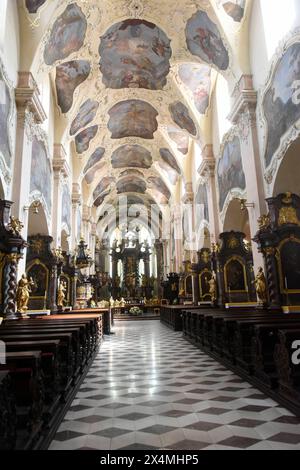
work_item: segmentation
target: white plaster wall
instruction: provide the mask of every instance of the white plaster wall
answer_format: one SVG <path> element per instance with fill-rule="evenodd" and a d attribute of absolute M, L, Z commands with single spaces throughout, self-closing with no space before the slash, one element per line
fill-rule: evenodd
<path fill-rule="evenodd" d="M 8 5 L 5 12 L 5 5 L 0 7 L 0 16 L 1 18 L 0 23 L 1 27 L 4 21 L 2 32 L 0 34 L 0 51 L 7 73 L 10 79 L 14 84 L 15 87 L 18 81 L 19 61 L 19 55 L 20 51 L 19 44 L 19 23 L 17 5 L 15 0 L 3 0 Z M 6 16 L 3 20 L 2 13 L 3 9 Z M 0 3 L 4 2 L 1 0 Z"/>
<path fill-rule="evenodd" d="M 219 153 L 221 143 L 224 136 L 227 133 L 231 126 L 231 124 L 227 118 L 229 114 L 231 108 L 229 91 L 227 82 L 221 74 L 217 78 L 215 88 L 213 92 L 212 101 L 212 135 L 213 151 L 216 158 Z"/>

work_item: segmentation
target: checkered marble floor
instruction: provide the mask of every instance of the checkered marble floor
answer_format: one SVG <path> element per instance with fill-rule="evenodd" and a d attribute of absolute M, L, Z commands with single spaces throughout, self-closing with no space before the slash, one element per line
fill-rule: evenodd
<path fill-rule="evenodd" d="M 79 449 L 86 450 L 92 449 L 105 450 L 121 449 L 164 450 L 239 449 L 300 449 L 300 419 L 296 417 L 195 347 L 184 340 L 181 333 L 173 332 L 157 321 L 116 322 L 115 335 L 106 338 L 101 348 L 49 448 L 55 450 Z"/>

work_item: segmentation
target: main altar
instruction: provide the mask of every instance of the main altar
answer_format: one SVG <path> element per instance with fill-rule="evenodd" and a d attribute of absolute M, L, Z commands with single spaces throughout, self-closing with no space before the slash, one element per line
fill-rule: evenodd
<path fill-rule="evenodd" d="M 110 255 L 112 266 L 112 294 L 113 298 L 119 298 L 123 297 L 129 299 L 133 302 L 138 299 L 143 298 L 150 299 L 153 295 L 155 280 L 154 276 L 150 276 L 150 255 L 152 254 L 149 242 L 145 240 L 141 242 L 139 238 L 139 229 L 137 226 L 134 231 L 130 231 L 120 240 L 115 239 L 112 244 Z"/>

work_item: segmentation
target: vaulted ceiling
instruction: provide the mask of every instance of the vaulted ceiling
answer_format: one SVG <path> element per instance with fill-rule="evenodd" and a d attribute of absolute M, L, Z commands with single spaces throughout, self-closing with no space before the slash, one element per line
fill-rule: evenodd
<path fill-rule="evenodd" d="M 57 116 L 64 142 L 70 143 L 77 176 L 88 194 L 87 203 L 100 207 L 106 200 L 112 202 L 118 194 L 126 194 L 144 201 L 168 202 L 179 177 L 184 177 L 184 164 L 192 139 L 202 145 L 206 140 L 206 122 L 210 117 L 210 100 L 217 74 L 221 73 L 228 79 L 236 76 L 240 66 L 237 61 L 236 43 L 242 27 L 246 0 L 113 0 L 24 0 L 23 29 L 33 30 L 37 48 L 32 53 L 32 60 L 36 65 L 38 72 L 50 74 L 56 103 Z"/>

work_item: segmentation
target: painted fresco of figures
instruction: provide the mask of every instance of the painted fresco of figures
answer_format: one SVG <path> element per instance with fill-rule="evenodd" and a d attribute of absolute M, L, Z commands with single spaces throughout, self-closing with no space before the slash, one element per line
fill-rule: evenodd
<path fill-rule="evenodd" d="M 134 180 L 130 177 L 125 177 L 117 182 L 117 185 L 116 185 L 118 193 L 133 192 L 144 194 L 145 193 L 147 188 L 146 183 L 145 181 L 139 178 L 135 178 Z"/>
<path fill-rule="evenodd" d="M 220 211 L 222 211 L 227 195 L 232 189 L 236 189 L 245 190 L 246 186 L 245 176 L 242 163 L 240 142 L 237 136 L 231 141 L 225 144 L 223 153 L 219 161 L 217 171 L 218 178 L 219 196 L 219 205 Z"/>
<path fill-rule="evenodd" d="M 62 113 L 67 113 L 71 108 L 73 104 L 73 97 L 75 89 L 82 83 L 87 79 L 90 73 L 91 67 L 89 62 L 85 60 L 74 60 L 72 61 L 66 62 L 56 67 L 56 78 L 55 80 L 58 106 L 61 108 Z"/>
<path fill-rule="evenodd" d="M 61 60 L 67 58 L 70 54 L 79 50 L 83 45 L 87 27 L 87 21 L 80 7 L 76 3 L 72 3 L 67 6 L 65 10 L 55 21 L 48 41 L 45 47 L 44 54 L 44 60 L 47 65 L 53 65 L 56 60 Z"/>
<path fill-rule="evenodd" d="M 71 197 L 69 187 L 66 183 L 63 187 L 62 196 L 62 223 L 65 223 L 69 229 L 70 231 L 71 229 L 71 206 L 72 202 L 71 201 Z"/>
<path fill-rule="evenodd" d="M 76 135 L 75 139 L 76 153 L 81 154 L 88 150 L 90 143 L 92 140 L 96 135 L 98 130 L 98 126 L 94 125 L 85 129 L 78 134 Z"/>
<path fill-rule="evenodd" d="M 79 130 L 84 128 L 85 127 L 95 118 L 97 111 L 99 107 L 99 103 L 90 99 L 87 99 L 80 107 L 78 113 L 74 119 L 71 125 L 70 130 L 70 135 L 72 136 L 76 134 Z"/>
<path fill-rule="evenodd" d="M 222 6 L 225 11 L 233 20 L 240 23 L 244 15 L 245 7 L 245 0 L 230 0 L 232 1 L 225 0 L 221 0 Z"/>
<path fill-rule="evenodd" d="M 167 132 L 170 139 L 176 144 L 177 148 L 178 151 L 184 155 L 186 155 L 188 152 L 189 136 L 184 132 L 176 126 L 172 126 L 168 126 L 167 128 Z"/>
<path fill-rule="evenodd" d="M 211 20 L 206 12 L 202 11 L 198 11 L 188 20 L 185 31 L 187 44 L 189 51 L 200 58 L 205 62 L 209 64 L 213 64 L 221 70 L 227 70 L 229 63 L 229 56 L 223 42 L 219 31 L 215 23 Z"/>
<path fill-rule="evenodd" d="M 166 78 L 169 72 L 170 66 L 169 60 L 171 55 L 170 41 L 164 32 L 154 24 L 141 19 L 128 19 L 110 27 L 104 36 L 102 36 L 99 52 L 101 58 L 100 63 L 100 69 L 103 75 L 103 82 L 107 87 L 116 89 L 123 88 L 141 88 L 155 90 L 161 90 L 166 83 Z"/>
<path fill-rule="evenodd" d="M 86 173 L 97 163 L 100 162 L 104 155 L 105 151 L 106 150 L 102 147 L 98 147 L 93 153 L 90 157 L 85 167 L 83 172 Z"/>
<path fill-rule="evenodd" d="M 149 103 L 139 100 L 125 100 L 127 101 L 119 102 L 110 109 L 109 114 L 110 118 L 108 123 L 108 127 L 112 134 L 111 139 L 119 139 L 125 137 L 139 137 L 147 139 L 153 139 L 153 135 L 158 127 L 157 119 L 158 113 Z"/>
<path fill-rule="evenodd" d="M 152 161 L 151 153 L 146 149 L 139 145 L 135 144 L 133 145 L 124 145 L 120 147 L 113 152 L 111 160 L 113 168 L 117 168 L 136 167 L 143 168 L 147 169 L 151 167 Z"/>
<path fill-rule="evenodd" d="M 186 106 L 182 103 L 178 101 L 169 105 L 169 110 L 172 118 L 175 124 L 177 124 L 180 128 L 188 131 L 191 135 L 195 136 L 197 133 L 196 127 L 191 117 L 190 116 L 189 111 Z"/>
<path fill-rule="evenodd" d="M 11 161 L 11 153 L 9 139 L 9 132 L 8 121 L 10 113 L 11 107 L 11 98 L 9 90 L 7 86 L 0 73 L 0 155 L 2 155 L 7 166 L 10 167 Z"/>
<path fill-rule="evenodd" d="M 32 296 L 35 297 L 44 297 L 47 289 L 48 281 L 48 272 L 45 267 L 40 264 L 35 264 L 27 271 L 27 276 L 33 280 L 32 292 Z"/>
<path fill-rule="evenodd" d="M 211 83 L 211 70 L 208 66 L 200 64 L 190 64 L 186 63 L 179 66 L 178 70 L 178 74 L 179 78 L 187 88 L 191 91 L 193 96 L 194 102 L 196 108 L 200 114 L 205 114 L 209 104 L 209 99 Z"/>
<path fill-rule="evenodd" d="M 201 222 L 204 220 L 209 222 L 208 203 L 208 199 L 207 188 L 205 184 L 201 184 L 198 189 L 196 197 L 196 205 L 195 209 L 196 213 L 196 219 L 197 227 L 199 227 Z"/>
<path fill-rule="evenodd" d="M 51 196 L 51 174 L 52 174 L 50 162 L 48 158 L 44 143 L 40 141 L 35 137 L 33 140 L 32 149 L 31 175 L 30 188 L 30 192 L 39 191 L 44 197 L 49 212 L 51 212 L 52 201 Z"/>
<path fill-rule="evenodd" d="M 280 140 L 294 123 L 300 119 L 300 95 L 299 91 L 300 69 L 300 43 L 298 42 L 289 47 L 277 65 L 271 84 L 264 97 L 263 104 L 264 113 L 267 123 L 267 141 L 265 153 L 265 163 L 267 167 L 270 164 L 273 156 L 280 146 Z"/>

